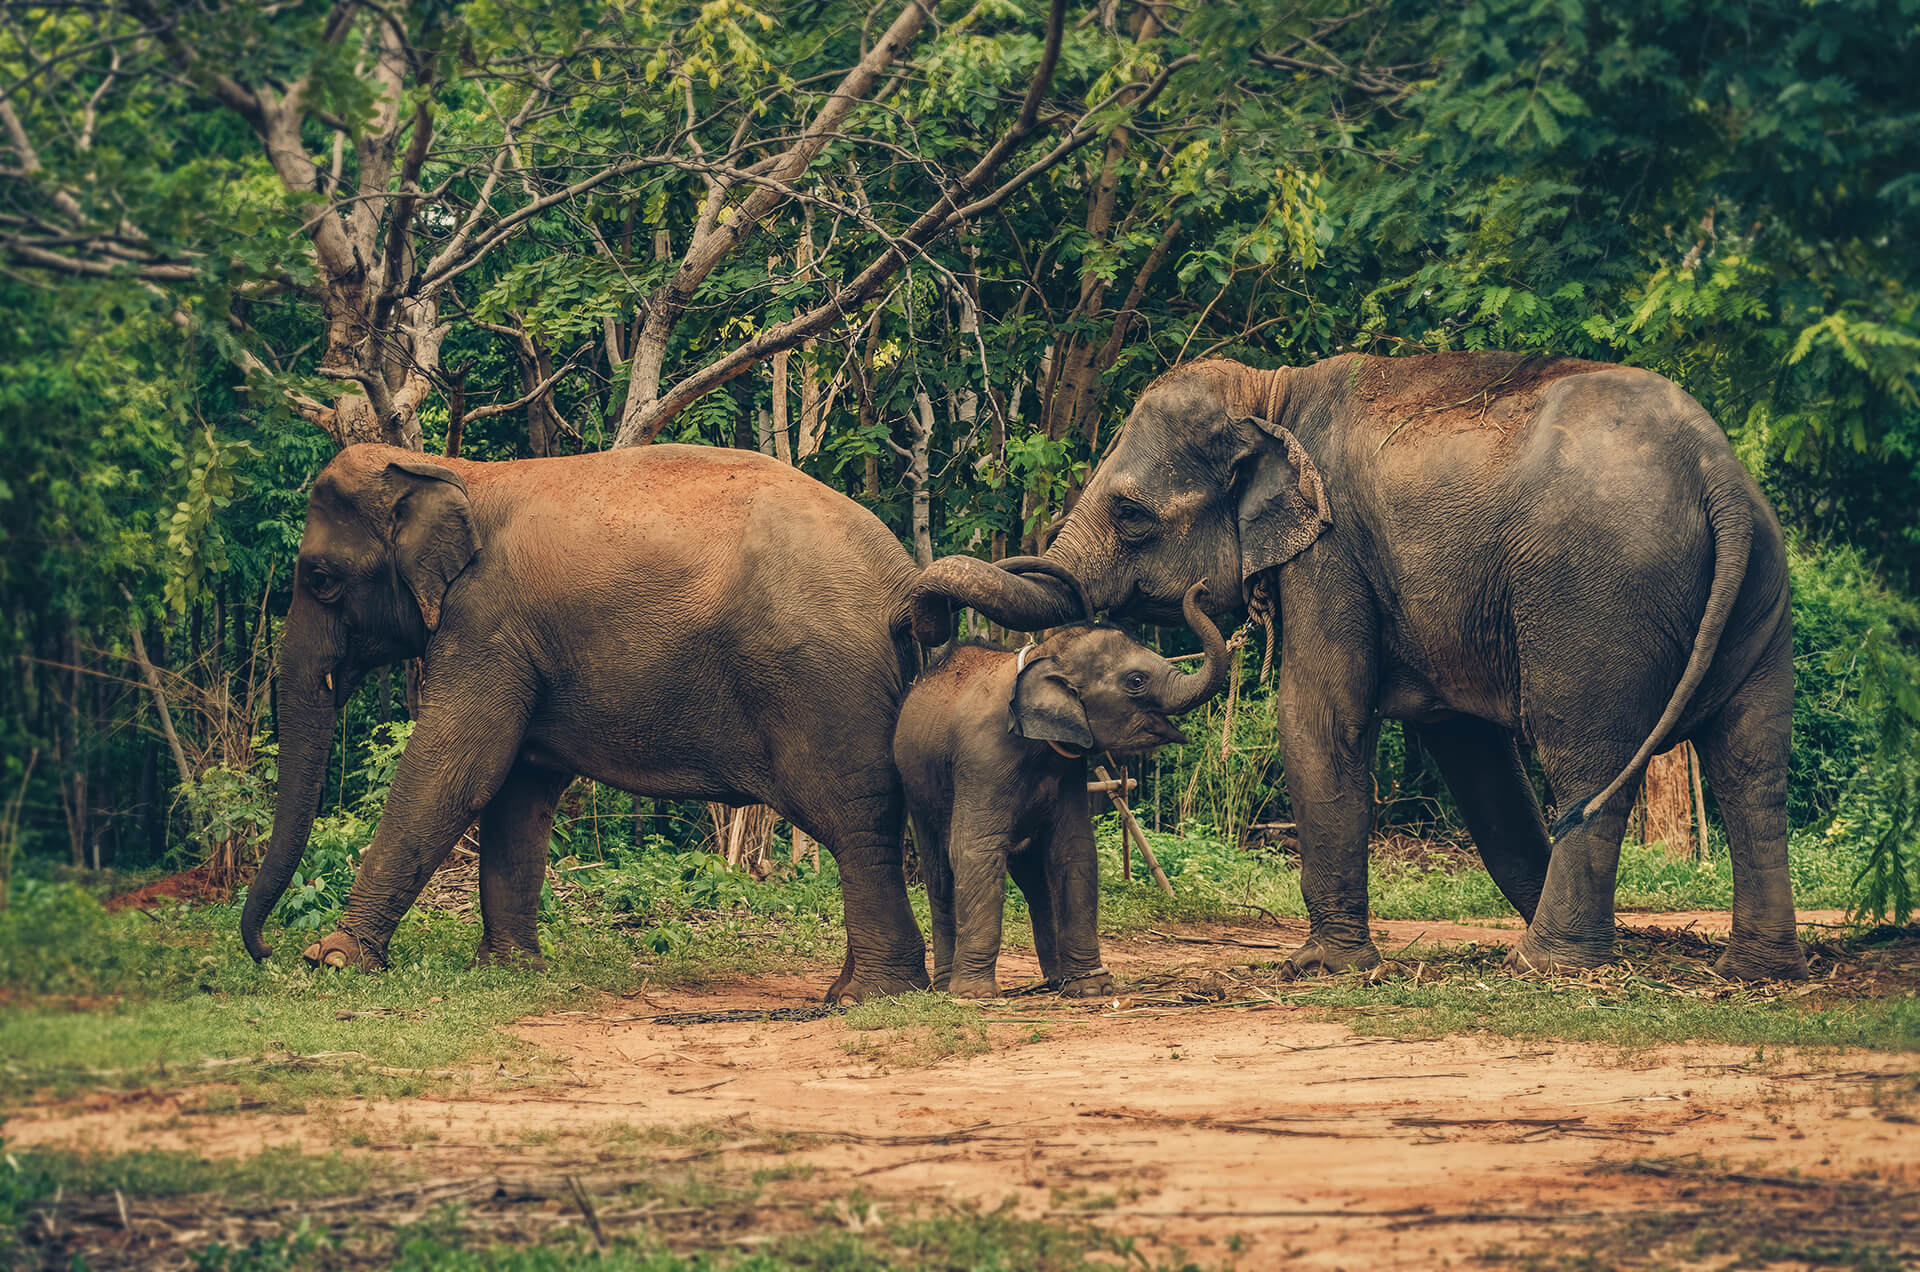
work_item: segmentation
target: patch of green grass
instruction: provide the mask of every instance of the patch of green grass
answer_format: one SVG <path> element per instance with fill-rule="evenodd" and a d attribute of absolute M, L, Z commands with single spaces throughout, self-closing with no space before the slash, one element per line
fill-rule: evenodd
<path fill-rule="evenodd" d="M 1235 849 L 1205 827 L 1191 827 L 1185 836 L 1149 833 L 1149 840 L 1177 894 L 1171 899 L 1160 893 L 1136 853 L 1132 881 L 1120 879 L 1119 820 L 1109 815 L 1095 825 L 1101 861 L 1101 931 L 1112 936 L 1168 923 L 1242 919 L 1261 910 L 1285 917 L 1306 917 L 1297 867 L 1280 853 Z M 1513 910 L 1469 851 L 1466 865 L 1376 858 L 1371 867 L 1369 885 L 1371 910 L 1377 918 L 1462 921 L 1513 917 Z M 1722 844 L 1705 863 L 1672 856 L 1660 845 L 1624 844 L 1617 881 L 1616 904 L 1624 910 L 1728 909 L 1732 901 L 1731 866 Z M 1856 849 L 1818 835 L 1796 835 L 1789 854 L 1797 906 L 1807 909 L 1845 909 L 1862 862 Z M 1010 888 L 1008 918 L 1025 923 L 1025 907 Z"/>
<path fill-rule="evenodd" d="M 299 953 L 314 934 L 269 927 L 274 956 L 257 966 L 238 945 L 238 906 L 174 907 L 151 914 L 107 914 L 93 898 L 71 885 L 37 887 L 0 915 L 0 983 L 10 1001 L 0 1011 L 0 1100 L 17 1100 L 34 1091 L 65 1094 L 83 1086 L 228 1081 L 287 1108 L 325 1095 L 405 1096 L 451 1081 L 450 1071 L 503 1063 L 514 1074 L 538 1069 L 538 1053 L 498 1026 L 642 983 L 695 983 L 723 974 L 756 972 L 839 956 L 838 892 L 831 867 L 782 884 L 712 876 L 702 861 L 660 865 L 673 879 L 644 915 L 630 909 L 559 912 L 541 928 L 548 970 L 465 968 L 479 934 L 478 924 L 427 911 L 410 912 L 394 935 L 388 970 L 372 975 L 309 968 Z"/>
<path fill-rule="evenodd" d="M 843 1020 L 848 1030 L 876 1036 L 851 1039 L 842 1046 L 850 1055 L 897 1067 L 924 1065 L 955 1057 L 963 1058 L 984 1053 L 990 1048 L 987 1029 L 977 1008 L 931 991 L 863 1002 L 850 1008 Z"/>
<path fill-rule="evenodd" d="M 594 990 L 627 988 L 639 981 L 632 945 L 610 933 L 583 929 L 556 943 L 548 972 L 507 969 L 464 970 L 476 934 L 473 927 L 441 916 L 413 913 L 402 923 L 393 943 L 391 969 L 375 976 L 310 969 L 300 958 L 298 940 L 279 939 L 273 959 L 257 966 L 237 947 L 235 908 L 212 907 L 169 914 L 158 923 L 141 914 L 93 915 L 73 937 L 46 928 L 34 933 L 52 966 L 9 968 L 12 983 L 37 995 L 0 1011 L 0 1030 L 6 1037 L 0 1092 L 10 1099 L 41 1088 L 61 1094 L 83 1085 L 137 1085 L 149 1082 L 234 1082 L 294 1104 L 313 1095 L 407 1095 L 446 1079 L 446 1070 L 483 1060 L 527 1070 L 536 1064 L 533 1050 L 492 1026 L 580 999 Z M 66 994 L 106 1000 L 76 1011 Z"/>
<path fill-rule="evenodd" d="M 1535 978 L 1514 977 L 1503 970 L 1504 949 L 1414 946 L 1374 971 L 1275 986 L 1287 1001 L 1326 1009 L 1326 1016 L 1362 1032 L 1399 1037 L 1432 1037 L 1479 1031 L 1520 1038 L 1597 1042 L 1636 1047 L 1670 1043 L 1725 1043 L 1741 1045 L 1920 1051 L 1920 1000 L 1910 996 L 1851 1000 L 1824 998 L 1815 993 L 1796 997 L 1793 988 L 1732 986 L 1703 970 L 1644 950 L 1623 950 L 1620 964 L 1583 974 Z"/>
<path fill-rule="evenodd" d="M 127 1197 L 173 1197 L 207 1193 L 237 1202 L 263 1197 L 291 1200 L 314 1199 L 344 1195 L 368 1186 L 369 1165 L 365 1160 L 350 1160 L 338 1154 L 309 1155 L 292 1148 L 273 1148 L 248 1158 L 210 1158 L 197 1153 L 151 1149 L 115 1154 L 87 1154 L 68 1150 L 20 1149 L 7 1151 L 2 1169 L 14 1176 L 15 1200 L 30 1202 L 58 1191 L 106 1195 L 117 1190 Z"/>
<path fill-rule="evenodd" d="M 1087 1272 L 1123 1264 L 1151 1272 L 1174 1272 L 1146 1257 L 1133 1240 L 1075 1221 L 1020 1219 L 1008 1205 L 996 1210 L 875 1198 L 857 1190 L 841 1196 L 794 1198 L 779 1190 L 808 1183 L 815 1173 L 807 1163 L 783 1162 L 744 1174 L 711 1164 L 642 1172 L 615 1184 L 584 1176 L 596 1218 L 590 1225 L 578 1194 L 563 1190 L 441 1207 L 408 1222 L 412 1199 L 369 1197 L 370 1208 L 342 1207 L 311 1213 L 289 1234 L 280 1217 L 249 1212 L 261 1202 L 361 1196 L 369 1187 L 363 1163 L 273 1151 L 245 1161 L 209 1162 L 188 1154 L 143 1153 L 95 1158 L 34 1152 L 14 1154 L 0 1165 L 0 1257 L 29 1254 L 27 1226 L 56 1193 L 64 1197 L 63 1248 L 37 1246 L 30 1251 L 60 1264 L 87 1265 L 89 1253 L 111 1254 L 121 1266 L 145 1254 L 188 1255 L 194 1267 L 242 1272 L 379 1267 L 421 1272 L 585 1272 L 586 1268 L 655 1272 L 880 1272 L 891 1269 L 970 1269 Z M 172 1234 L 186 1226 L 226 1229 L 231 1222 L 239 1238 L 180 1252 Z M 115 1216 L 114 1190 L 134 1211 L 172 1215 L 172 1221 L 142 1220 L 128 1236 Z"/>

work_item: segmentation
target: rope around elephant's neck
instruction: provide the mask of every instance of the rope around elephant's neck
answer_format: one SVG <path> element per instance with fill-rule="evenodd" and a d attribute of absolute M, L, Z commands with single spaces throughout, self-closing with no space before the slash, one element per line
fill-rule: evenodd
<path fill-rule="evenodd" d="M 1231 749 L 1241 677 L 1240 651 L 1249 641 L 1256 623 L 1263 629 L 1264 652 L 1261 679 L 1262 684 L 1270 682 L 1274 653 L 1273 604 L 1266 582 L 1263 577 L 1256 581 L 1249 595 L 1248 619 L 1227 643 L 1230 660 L 1228 696 L 1224 715 L 1220 759 L 1223 765 L 1228 761 Z"/>

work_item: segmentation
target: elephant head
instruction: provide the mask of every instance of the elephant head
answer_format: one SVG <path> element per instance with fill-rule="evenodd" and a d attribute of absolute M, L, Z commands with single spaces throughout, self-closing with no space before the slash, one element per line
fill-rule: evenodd
<path fill-rule="evenodd" d="M 301 860 L 324 789 L 328 753 L 338 712 L 370 670 L 422 654 L 439 624 L 448 587 L 479 551 L 466 483 L 453 469 L 414 452 L 375 444 L 348 447 L 321 472 L 310 497 L 279 657 L 279 759 L 276 810 L 268 850 L 249 888 L 241 923 L 243 942 L 255 960 L 269 956 L 260 931 Z"/>
<path fill-rule="evenodd" d="M 1012 731 L 1028 738 L 1083 752 L 1145 753 L 1165 744 L 1183 744 L 1188 740 L 1171 719 L 1197 707 L 1225 685 L 1233 655 L 1200 604 L 1206 590 L 1204 581 L 1189 588 L 1182 602 L 1184 617 L 1203 645 L 1204 665 L 1193 673 L 1182 673 L 1175 665 L 1110 626 L 1075 626 L 1056 633 L 1030 651 L 1017 673 L 1010 709 Z"/>
<path fill-rule="evenodd" d="M 1096 470 L 1044 557 L 1083 582 L 1090 604 L 1146 621 L 1169 622 L 1178 614 L 1188 585 L 1201 578 L 1239 580 L 1243 587 L 1216 589 L 1209 603 L 1215 613 L 1233 612 L 1257 575 L 1297 557 L 1333 523 L 1320 471 L 1287 426 L 1289 370 L 1263 371 L 1216 359 L 1179 368 L 1149 386 L 1129 415 L 1112 451 Z M 976 559 L 952 556 L 935 562 L 921 574 L 913 598 L 915 634 L 929 644 L 947 636 L 953 604 L 972 607 L 1001 625 L 1029 631 L 1070 621 L 1081 603 L 1068 590 L 1034 571 L 1015 573 Z"/>

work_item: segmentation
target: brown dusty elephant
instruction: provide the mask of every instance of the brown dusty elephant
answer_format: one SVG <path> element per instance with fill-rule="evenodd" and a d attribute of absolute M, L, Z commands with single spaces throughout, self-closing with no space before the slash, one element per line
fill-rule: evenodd
<path fill-rule="evenodd" d="M 1786 783 L 1793 680 L 1786 553 L 1775 515 L 1709 415 L 1679 387 L 1647 370 L 1492 352 L 1390 358 L 1348 354 L 1299 369 L 1260 370 L 1221 360 L 1172 370 L 1142 395 L 1045 556 L 1081 578 L 1095 605 L 1141 619 L 1170 619 L 1186 586 L 1209 575 L 1269 590 L 1282 624 L 1279 720 L 1312 933 L 1288 964 L 1294 972 L 1367 967 L 1379 959 L 1368 930 L 1367 842 L 1372 816 L 1370 763 L 1380 719 L 1401 719 L 1433 753 L 1496 883 L 1530 925 L 1509 962 L 1518 969 L 1601 965 L 1613 956 L 1615 875 L 1625 820 L 1648 757 L 1683 739 L 1696 741 L 1726 829 L 1735 883 L 1732 935 L 1720 972 L 1739 978 L 1804 977 L 1787 863 Z M 1033 629 L 1064 620 L 1076 603 L 1046 577 L 1017 577 L 974 559 L 937 560 L 921 581 L 915 616 L 923 640 L 943 635 L 956 601 L 1007 625 Z M 1535 748 L 1561 813 L 1551 840 L 1515 745 L 1522 737 Z"/>
<path fill-rule="evenodd" d="M 1097 861 L 1087 794 L 1088 756 L 1097 753 L 1140 755 L 1186 739 L 1171 719 L 1200 705 L 1224 686 L 1231 662 L 1226 644 L 1199 606 L 1197 584 L 1185 599 L 1184 612 L 1207 654 L 1202 668 L 1189 674 L 1109 625 L 1071 625 L 1020 651 L 968 645 L 953 649 L 917 682 L 901 710 L 893 751 L 905 786 L 927 884 L 933 934 L 933 987 L 964 997 L 994 997 L 1008 871 L 1027 899 L 1038 959 L 1047 981 L 1069 997 L 1097 996 L 1113 992 L 1099 949 Z"/>
<path fill-rule="evenodd" d="M 908 904 L 902 867 L 903 797 L 890 752 L 891 731 L 915 664 L 905 605 L 917 569 L 898 541 L 870 511 L 791 467 L 755 453 L 678 444 L 521 462 L 475 463 L 362 444 L 345 449 L 320 475 L 311 496 L 281 649 L 279 800 L 269 849 L 245 901 L 241 935 L 255 958 L 267 956 L 260 930 L 301 859 L 324 784 L 324 767 L 336 714 L 370 669 L 410 656 L 425 659 L 417 721 L 339 924 L 308 956 L 337 966 L 381 967 L 397 923 L 465 828 L 478 817 L 483 935 L 476 960 L 540 959 L 535 919 L 556 798 L 576 773 L 643 795 L 770 805 L 828 847 L 841 869 L 848 935 L 847 963 L 829 995 L 897 992 L 927 986 L 924 944 Z"/>

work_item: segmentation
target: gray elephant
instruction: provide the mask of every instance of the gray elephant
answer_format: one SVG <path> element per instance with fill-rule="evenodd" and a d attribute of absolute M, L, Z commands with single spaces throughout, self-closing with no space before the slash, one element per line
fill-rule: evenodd
<path fill-rule="evenodd" d="M 1615 871 L 1626 817 L 1649 756 L 1686 738 L 1696 743 L 1719 806 L 1731 853 L 1735 892 L 1731 941 L 1718 970 L 1733 978 L 1804 978 L 1788 871 L 1785 797 L 1793 681 L 1786 553 L 1775 515 L 1709 415 L 1675 384 L 1647 371 L 1558 358 L 1475 353 L 1391 358 L 1351 355 L 1271 372 L 1215 360 L 1174 369 L 1142 395 L 1045 556 L 1082 578 L 1095 604 L 1141 619 L 1166 619 L 1194 579 L 1232 577 L 1271 595 L 1282 624 L 1278 712 L 1312 934 L 1288 962 L 1293 973 L 1373 966 L 1366 888 L 1372 753 L 1381 718 L 1403 720 L 1435 757 L 1496 883 L 1530 926 L 1509 959 L 1515 969 L 1598 966 L 1613 956 Z M 959 557 L 939 560 L 922 576 L 914 620 L 923 640 L 943 635 L 957 601 L 1012 627 L 1041 628 L 1073 613 L 1074 599 L 1053 583 Z M 1516 747 L 1522 737 L 1534 746 L 1561 813 L 1552 843 Z"/>
<path fill-rule="evenodd" d="M 1011 871 L 1033 919 L 1033 945 L 1047 982 L 1069 997 L 1095 997 L 1114 991 L 1114 979 L 1100 963 L 1100 884 L 1087 799 L 1087 756 L 1099 752 L 1138 756 L 1188 739 L 1172 721 L 1212 697 L 1226 681 L 1231 654 L 1199 604 L 1205 584 L 1193 584 L 1182 608 L 1207 657 L 1199 672 L 1185 673 L 1114 626 L 1090 623 L 1067 627 L 1024 649 L 956 647 L 914 684 L 893 735 L 893 760 L 906 787 L 933 923 L 933 988 L 965 997 L 994 997 L 1006 877 Z M 1032 573 L 1061 573 L 1036 562 Z"/>
<path fill-rule="evenodd" d="M 1147 754 L 1162 745 L 1187 741 L 1171 719 L 1200 705 L 1224 684 L 1231 660 L 1223 639 L 1199 606 L 1197 583 L 1184 599 L 1184 614 L 1206 650 L 1203 668 L 1187 674 L 1112 626 L 1076 624 L 1018 651 L 971 646 L 956 647 L 915 684 L 902 710 L 892 743 L 916 830 L 931 912 L 935 987 L 963 997 L 997 997 L 995 969 L 1001 943 L 1005 880 L 1009 872 L 1027 899 L 1038 960 L 1047 981 L 1068 997 L 1101 996 L 1114 988 L 1099 951 L 1097 862 L 1086 786 L 1090 753 Z"/>
<path fill-rule="evenodd" d="M 771 806 L 826 845 L 839 864 L 846 909 L 848 959 L 829 996 L 895 992 L 927 986 L 924 944 L 908 904 L 902 865 L 904 800 L 889 750 L 892 727 L 918 658 L 906 625 L 915 565 L 892 533 L 865 508 L 787 465 L 751 452 L 671 445 L 500 464 L 438 459 L 386 446 L 348 447 L 321 472 L 310 498 L 280 655 L 279 796 L 270 845 L 245 901 L 241 934 L 250 953 L 264 959 L 261 928 L 301 859 L 324 786 L 326 757 L 337 713 L 369 670 L 405 657 L 425 659 L 417 721 L 337 929 L 306 952 L 312 962 L 378 968 L 397 923 L 466 827 L 480 820 L 481 961 L 540 958 L 535 918 L 557 796 L 576 773 L 638 794 Z"/>

